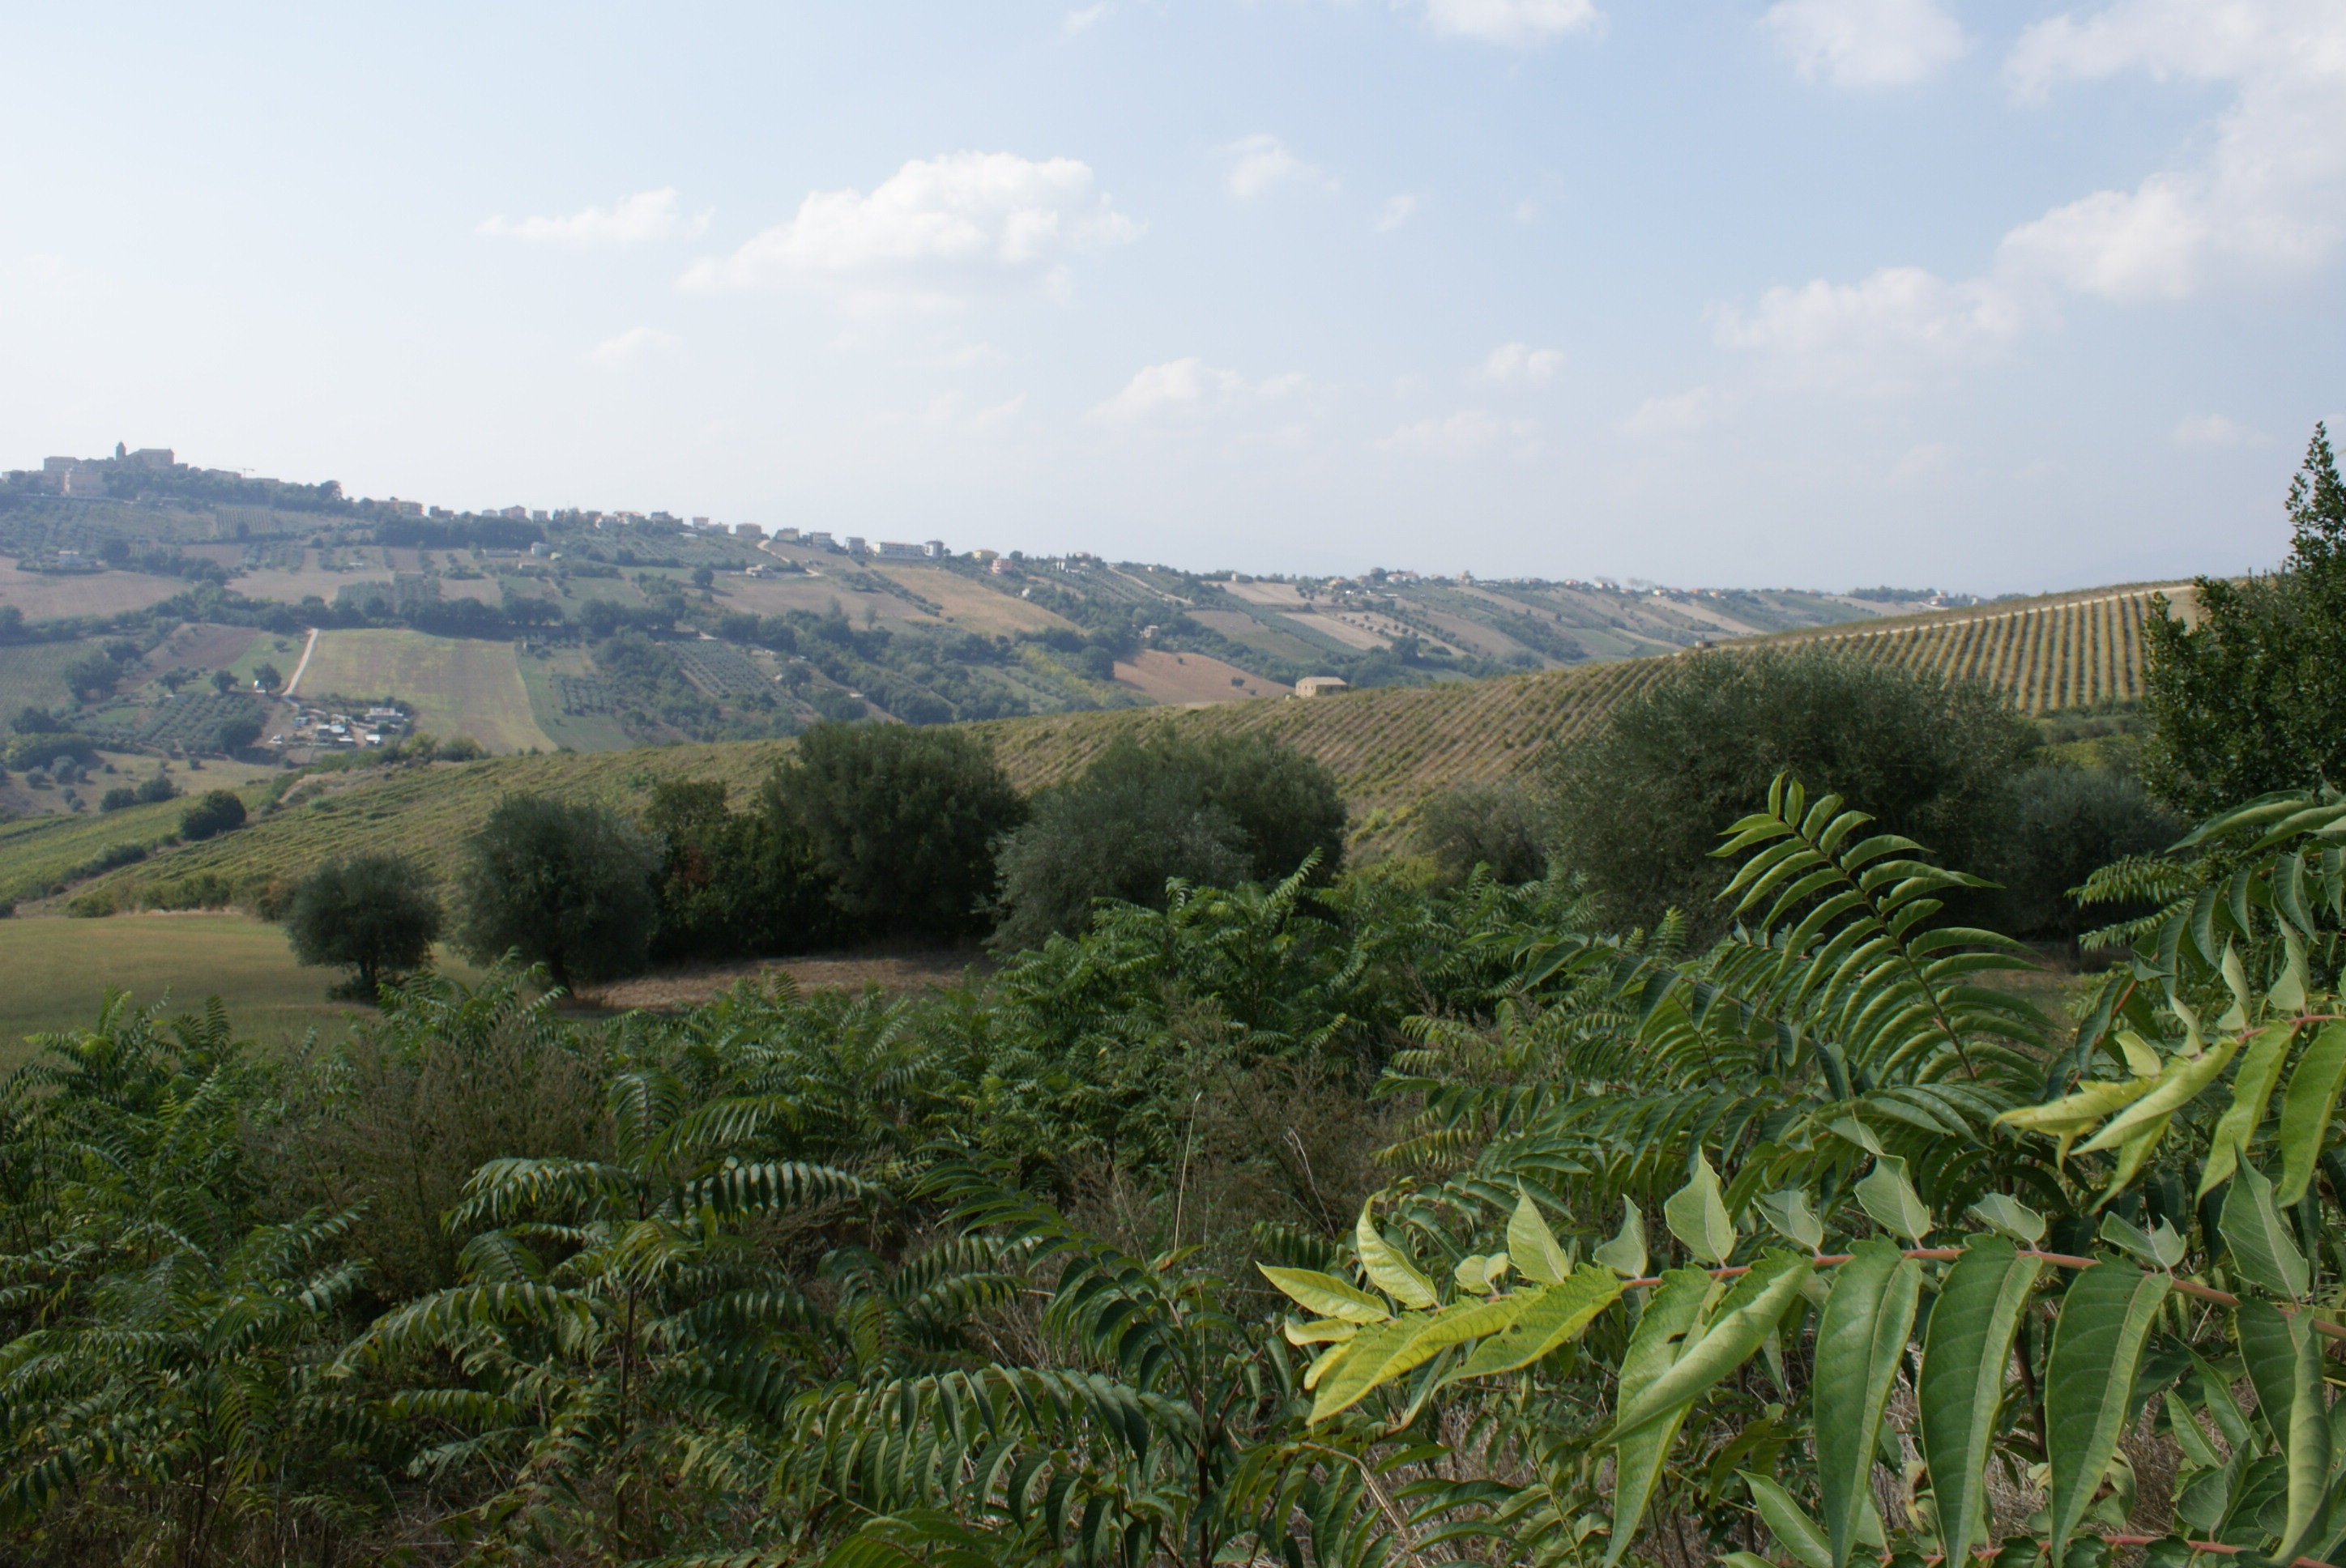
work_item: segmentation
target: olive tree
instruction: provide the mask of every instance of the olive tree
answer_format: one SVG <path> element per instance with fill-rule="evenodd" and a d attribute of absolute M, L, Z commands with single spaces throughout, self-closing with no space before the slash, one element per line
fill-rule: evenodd
<path fill-rule="evenodd" d="M 444 913 L 433 880 L 418 864 L 401 855 L 362 855 L 323 866 L 297 883 L 286 919 L 287 934 L 297 961 L 306 966 L 342 966 L 353 971 L 350 981 L 340 990 L 370 1000 L 384 979 L 422 967 L 443 926 Z"/>

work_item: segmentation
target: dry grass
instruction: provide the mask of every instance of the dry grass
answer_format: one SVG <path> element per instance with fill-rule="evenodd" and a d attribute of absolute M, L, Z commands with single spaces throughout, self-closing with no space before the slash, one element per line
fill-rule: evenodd
<path fill-rule="evenodd" d="M 17 570 L 15 560 L 0 556 L 0 604 L 16 606 L 26 619 L 35 621 L 84 616 L 109 616 L 141 609 L 174 596 L 187 588 L 186 581 L 114 570 L 86 575 L 55 575 Z"/>
<path fill-rule="evenodd" d="M 1115 664 L 1117 682 L 1138 691 L 1158 704 L 1176 706 L 1193 706 L 1241 701 L 1251 696 L 1286 696 L 1291 688 L 1276 682 L 1260 678 L 1233 665 L 1197 653 L 1178 655 L 1151 649 L 1137 654 L 1133 661 Z"/>
<path fill-rule="evenodd" d="M 502 641 L 439 637 L 415 632 L 383 630 L 331 630 L 322 633 L 301 686 L 304 699 L 316 701 L 336 693 L 352 698 L 394 696 L 414 707 L 417 728 L 445 738 L 467 735 L 491 753 L 554 749 L 556 744 L 536 722 L 512 645 Z"/>
<path fill-rule="evenodd" d="M 875 574 L 898 583 L 923 599 L 940 606 L 945 617 L 963 629 L 991 636 L 1074 626 L 1057 614 L 1011 594 L 995 590 L 942 568 L 890 564 L 874 567 Z"/>

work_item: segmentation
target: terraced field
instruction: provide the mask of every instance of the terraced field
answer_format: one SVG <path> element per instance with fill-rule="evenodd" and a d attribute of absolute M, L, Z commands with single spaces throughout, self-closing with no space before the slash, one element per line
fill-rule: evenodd
<path fill-rule="evenodd" d="M 1372 689 L 1305 699 L 1259 699 L 1198 708 L 1144 707 L 995 721 L 971 728 L 992 744 L 1015 785 L 1027 791 L 1072 776 L 1117 738 L 1169 725 L 1189 734 L 1258 732 L 1274 736 L 1330 767 L 1352 808 L 1354 842 L 1370 854 L 1401 841 L 1419 804 L 1454 784 L 1526 777 L 1547 746 L 1570 743 L 1669 667 L 1666 659 L 1646 658 L 1427 687 Z M 719 779 L 744 794 L 789 752 L 789 741 L 768 741 L 484 759 L 468 764 L 360 771 L 301 785 L 282 806 L 217 841 L 176 849 L 100 879 L 130 905 L 141 882 L 208 871 L 231 881 L 297 876 L 326 860 L 366 850 L 400 849 L 443 871 L 453 866 L 465 837 L 500 797 L 527 791 L 602 800 L 633 815 L 658 779 Z M 1973 676 L 2005 687 L 2029 713 L 2140 695 L 2140 631 L 2156 588 L 2142 586 L 2084 594 L 1831 633 L 1795 633 L 1735 647 L 1824 641 L 1902 666 Z M 13 870 L 8 840 L 0 836 L 0 886 L 35 884 L 38 873 Z M 44 845 L 41 871 L 49 875 L 68 851 L 58 842 Z"/>
<path fill-rule="evenodd" d="M 2188 584 L 2131 585 L 2042 600 L 2010 609 L 1902 618 L 1859 629 L 1782 634 L 1766 643 L 1823 642 L 1843 645 L 1899 667 L 1980 681 L 2010 693 L 2016 707 L 2033 715 L 2112 700 L 2137 701 L 2143 694 L 2142 634 L 2155 597 L 2163 594 L 2188 623 L 2197 611 Z"/>

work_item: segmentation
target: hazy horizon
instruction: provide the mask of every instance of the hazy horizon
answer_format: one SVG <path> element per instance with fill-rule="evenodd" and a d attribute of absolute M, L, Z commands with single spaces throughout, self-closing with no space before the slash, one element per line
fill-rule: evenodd
<path fill-rule="evenodd" d="M 2266 567 L 2287 547 L 2281 500 L 2314 421 L 2337 414 L 2346 201 L 2346 10 L 2305 0 L 2060 5 L 1863 0 L 1642 7 L 1576 0 L 1105 4 L 984 7 L 408 9 L 385 17 L 259 6 L 200 15 L 149 5 L 11 15 L 0 30 L 25 69 L 0 114 L 15 156 L 0 168 L 0 310 L 10 465 L 160 444 L 194 462 L 462 508 L 586 506 L 1267 574 L 1396 570 L 1736 586 L 1897 585 L 1992 595 Z"/>

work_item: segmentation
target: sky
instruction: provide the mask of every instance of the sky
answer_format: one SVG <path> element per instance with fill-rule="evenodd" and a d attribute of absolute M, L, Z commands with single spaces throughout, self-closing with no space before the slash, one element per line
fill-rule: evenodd
<path fill-rule="evenodd" d="M 1090 0 L 1087 4 L 123 5 L 95 3 L 0 11 L 0 467 L 155 444 L 196 463 L 450 505 L 626 508 L 1034 554 L 1076 549 L 1203 570 L 1636 577 L 1686 586 L 1898 585 L 2011 593 L 2271 565 L 2288 548 L 2282 498 L 2315 421 L 2346 417 L 2346 6 L 2336 0 L 2126 0 L 2075 7 L 1997 0 Z"/>

